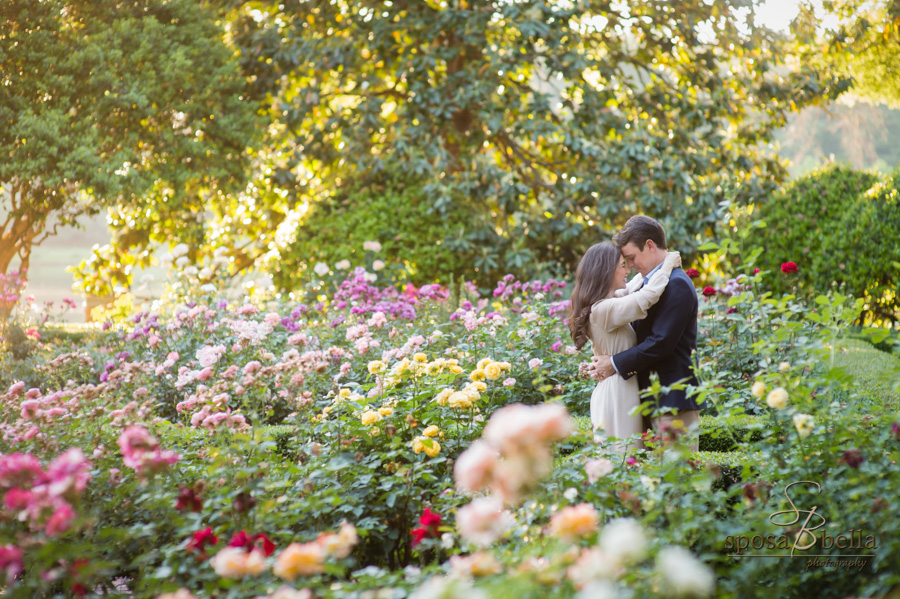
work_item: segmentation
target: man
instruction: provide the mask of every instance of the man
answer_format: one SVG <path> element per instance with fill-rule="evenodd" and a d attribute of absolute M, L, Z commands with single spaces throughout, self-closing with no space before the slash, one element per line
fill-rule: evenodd
<path fill-rule="evenodd" d="M 593 378 L 601 380 L 609 376 L 621 376 L 626 379 L 637 375 L 639 386 L 642 390 L 650 386 L 650 373 L 657 373 L 662 386 L 668 386 L 684 379 L 686 384 L 699 385 L 694 373 L 692 354 L 696 349 L 698 306 L 697 294 L 692 282 L 681 268 L 673 270 L 667 288 L 656 304 L 650 308 L 645 319 L 633 323 L 638 345 L 613 356 L 595 356 L 590 370 Z M 647 216 L 637 215 L 630 218 L 612 241 L 620 248 L 629 267 L 636 269 L 644 277 L 643 284 L 647 283 L 661 266 L 667 254 L 666 233 L 657 221 Z M 646 426 L 652 425 L 657 432 L 682 427 L 699 431 L 699 411 L 701 407 L 685 390 L 672 390 L 660 396 L 651 421 L 644 420 Z M 697 451 L 696 437 L 691 447 Z"/>

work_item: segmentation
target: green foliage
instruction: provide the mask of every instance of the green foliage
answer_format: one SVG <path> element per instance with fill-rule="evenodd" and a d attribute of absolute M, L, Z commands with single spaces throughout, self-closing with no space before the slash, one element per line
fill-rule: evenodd
<path fill-rule="evenodd" d="M 824 59 L 833 63 L 853 77 L 853 93 L 874 102 L 882 102 L 895 107 L 900 107 L 900 75 L 895 67 L 900 55 L 900 5 L 896 0 L 881 0 L 877 2 L 867 2 L 860 0 L 838 0 L 827 4 L 828 11 L 839 19 L 839 26 L 833 28 L 827 33 L 828 41 L 827 50 Z"/>
<path fill-rule="evenodd" d="M 326 201 L 313 203 L 308 212 L 301 220 L 292 242 L 267 269 L 278 287 L 296 289 L 303 278 L 320 261 L 333 267 L 336 262 L 346 259 L 357 265 L 363 255 L 363 242 L 378 240 L 383 247 L 376 257 L 390 265 L 404 264 L 403 273 L 416 285 L 455 280 L 472 273 L 474 266 L 468 256 L 453 251 L 448 242 L 468 229 L 474 214 L 467 205 L 456 206 L 446 214 L 435 212 L 429 198 L 424 196 L 420 186 L 410 183 L 408 174 L 401 173 L 399 167 L 387 172 L 374 174 L 355 183 L 351 189 Z M 378 272 L 380 278 L 388 272 Z M 372 271 L 371 264 L 365 264 Z"/>
<path fill-rule="evenodd" d="M 457 313 L 441 295 L 419 301 L 415 319 L 378 322 L 355 306 L 329 301 L 315 309 L 261 297 L 260 305 L 223 303 L 188 288 L 189 295 L 155 314 L 139 313 L 105 334 L 79 337 L 43 332 L 23 361 L 9 356 L 0 375 L 16 377 L 30 369 L 31 381 L 0 394 L 0 452 L 33 454 L 44 466 L 67 448 L 81 448 L 91 466 L 84 493 L 66 493 L 75 513 L 69 529 L 53 532 L 0 512 L 0 535 L 15 547 L 26 546 L 24 573 L 8 589 L 26 596 L 76 593 L 77 583 L 111 594 L 111 580 L 124 577 L 130 595 L 148 598 L 183 587 L 200 597 L 230 599 L 258 595 L 283 584 L 271 568 L 289 543 L 309 543 L 348 520 L 360 534 L 352 555 L 331 559 L 293 583 L 327 599 L 345 599 L 422 589 L 433 575 L 458 570 L 477 548 L 462 532 L 460 508 L 473 497 L 454 488 L 453 470 L 496 409 L 516 401 L 564 400 L 584 414 L 593 381 L 575 381 L 579 356 L 551 346 L 566 335 L 555 303 L 532 292 L 468 298 Z M 891 411 L 871 409 L 864 383 L 872 375 L 835 346 L 860 308 L 853 299 L 833 293 L 807 305 L 790 296 L 776 297 L 763 288 L 768 272 L 732 281 L 729 294 L 701 300 L 700 393 L 715 403 L 715 416 L 703 415 L 702 452 L 690 452 L 677 435 L 668 445 L 655 440 L 628 455 L 611 454 L 583 416 L 577 418 L 580 430 L 559 443 L 554 458 L 555 469 L 510 509 L 516 523 L 474 559 L 497 570 L 470 583 L 491 596 L 569 599 L 576 594 L 575 565 L 589 549 L 613 550 L 603 538 L 614 518 L 630 517 L 646 537 L 634 562 L 604 576 L 641 596 L 653 596 L 670 573 L 658 563 L 663 550 L 675 544 L 690 552 L 694 573 L 712 571 L 717 597 L 740 598 L 750 586 L 790 597 L 882 596 L 898 582 L 900 539 L 893 531 L 900 509 L 892 499 L 900 482 L 900 427 Z M 829 570 L 787 566 L 773 559 L 733 559 L 727 541 L 741 535 L 795 535 L 772 522 L 771 514 L 793 510 L 783 495 L 785 485 L 802 479 L 820 482 L 822 489 L 797 488 L 797 510 L 817 507 L 832 538 L 856 528 L 877 537 L 877 549 L 857 576 L 835 578 Z M 207 558 L 218 554 L 238 531 L 266 534 L 279 549 L 255 574 L 228 578 L 215 571 Z M 182 457 L 161 473 L 142 475 L 125 462 L 118 435 L 135 423 L 147 427 L 164 448 Z M 234 430 L 214 421 L 187 425 L 198 399 L 216 415 L 243 413 L 250 426 Z M 576 539 L 560 534 L 562 509 L 576 506 L 597 516 Z M 426 506 L 442 517 L 420 546 L 411 547 L 411 531 Z M 516 476 L 548 463 L 527 442 L 514 459 Z M 205 555 L 187 549 L 193 534 L 209 527 L 218 538 Z M 59 568 L 53 580 L 40 575 L 77 555 L 83 568 Z M 785 404 L 770 406 L 764 398 L 774 389 L 784 390 Z M 840 559 L 843 548 L 816 546 L 815 551 Z M 469 393 L 438 399 L 445 388 L 469 388 Z M 6 477 L 3 492 L 22 483 Z M 522 426 L 510 417 L 505 434 Z M 737 242 L 728 241 L 718 251 L 729 252 Z"/>
<path fill-rule="evenodd" d="M 866 300 L 861 320 L 896 321 L 900 288 L 900 248 L 892 241 L 900 236 L 900 193 L 892 177 L 854 170 L 836 165 L 818 170 L 791 183 L 780 192 L 761 204 L 753 216 L 765 228 L 766 234 L 748 235 L 745 241 L 747 248 L 763 250 L 756 265 L 773 273 L 771 284 L 775 293 L 794 293 L 810 299 L 839 287 L 846 293 Z M 798 264 L 798 273 L 780 273 L 780 266 L 788 261 Z"/>
<path fill-rule="evenodd" d="M 0 165 L 0 181 L 6 197 L 0 249 L 0 272 L 5 272 L 16 254 L 27 265 L 31 245 L 40 241 L 49 224 L 70 225 L 82 214 L 93 214 L 113 205 L 112 224 L 120 232 L 118 258 L 110 261 L 114 268 L 148 260 L 147 245 L 152 240 L 191 239 L 198 233 L 200 217 L 219 194 L 241 188 L 248 168 L 247 148 L 258 138 L 256 108 L 242 97 L 247 91 L 231 50 L 224 44 L 216 10 L 208 4 L 184 0 L 158 0 L 137 4 L 119 0 L 49 1 L 10 0 L 0 7 L 0 65 L 4 93 L 0 102 L 0 141 L 5 153 Z"/>
<path fill-rule="evenodd" d="M 573 268 L 585 247 L 612 233 L 632 214 L 641 212 L 660 218 L 677 247 L 691 251 L 697 239 L 715 230 L 718 204 L 728 198 L 743 204 L 768 195 L 786 176 L 780 162 L 758 148 L 785 119 L 788 111 L 842 91 L 842 83 L 800 61 L 788 64 L 787 56 L 803 52 L 791 40 L 755 25 L 744 13 L 747 2 L 687 2 L 674 9 L 670 2 L 594 2 L 552 3 L 529 1 L 383 3 L 318 0 L 311 2 L 239 2 L 233 17 L 233 40 L 258 96 L 270 96 L 282 138 L 271 145 L 272 174 L 259 182 L 263 205 L 288 219 L 290 211 L 306 202 L 343 202 L 347 184 L 401 165 L 407 174 L 397 182 L 441 216 L 452 221 L 461 205 L 474 213 L 462 232 L 444 236 L 445 257 L 456 256 L 478 268 L 476 278 L 483 285 L 508 271 L 529 278 L 542 270 L 557 276 Z M 254 251 L 295 257 L 298 253 L 262 232 Z M 270 195 L 266 189 L 297 195 L 292 205 Z M 715 23 L 713 37 L 699 34 L 699 23 Z"/>
<path fill-rule="evenodd" d="M 835 363 L 854 375 L 856 392 L 861 400 L 865 400 L 872 411 L 896 411 L 900 406 L 900 391 L 897 387 L 896 373 L 900 370 L 900 360 L 894 355 L 877 350 L 869 342 L 846 338 L 839 341 L 835 358 Z"/>

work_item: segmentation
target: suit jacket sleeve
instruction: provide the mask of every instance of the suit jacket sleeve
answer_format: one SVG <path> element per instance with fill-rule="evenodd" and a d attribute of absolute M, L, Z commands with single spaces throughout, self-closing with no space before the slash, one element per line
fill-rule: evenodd
<path fill-rule="evenodd" d="M 662 270 L 653 277 L 646 286 L 635 292 L 622 297 L 614 297 L 603 300 L 593 306 L 590 318 L 592 323 L 597 325 L 607 332 L 611 332 L 633 321 L 646 318 L 648 309 L 657 302 L 667 286 L 671 272 Z"/>
<path fill-rule="evenodd" d="M 628 379 L 640 370 L 650 369 L 660 360 L 672 354 L 690 321 L 693 305 L 696 301 L 696 291 L 690 283 L 680 278 L 673 278 L 668 286 L 664 305 L 653 322 L 650 335 L 636 346 L 615 355 L 614 360 L 622 377 Z"/>

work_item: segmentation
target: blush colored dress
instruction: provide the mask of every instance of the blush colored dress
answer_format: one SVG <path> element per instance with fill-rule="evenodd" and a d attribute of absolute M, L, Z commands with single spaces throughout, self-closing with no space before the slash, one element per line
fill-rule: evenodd
<path fill-rule="evenodd" d="M 640 274 L 629 282 L 623 295 L 610 297 L 599 301 L 592 306 L 590 320 L 593 355 L 613 355 L 630 348 L 636 344 L 636 336 L 630 322 L 646 318 L 648 309 L 657 302 L 667 286 L 672 270 L 680 264 L 680 255 L 671 251 L 657 272 L 652 276 L 647 284 L 641 287 L 643 278 Z M 598 435 L 626 439 L 632 435 L 642 433 L 642 415 L 635 410 L 640 402 L 637 376 L 626 379 L 616 374 L 599 382 L 592 394 L 590 406 L 591 422 Z M 613 446 L 616 451 L 622 451 L 643 446 L 640 442 L 631 441 L 627 443 L 617 443 Z"/>

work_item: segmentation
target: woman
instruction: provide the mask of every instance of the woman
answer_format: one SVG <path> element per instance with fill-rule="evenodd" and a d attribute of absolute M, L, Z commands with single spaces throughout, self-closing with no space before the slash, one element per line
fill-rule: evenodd
<path fill-rule="evenodd" d="M 613 355 L 634 346 L 636 342 L 635 332 L 630 325 L 632 321 L 646 318 L 648 309 L 657 302 L 667 286 L 672 270 L 682 264 L 678 252 L 670 252 L 660 268 L 642 288 L 635 290 L 643 283 L 640 274 L 629 285 L 626 280 L 629 269 L 619 249 L 609 241 L 591 246 L 578 265 L 569 314 L 569 326 L 576 348 L 581 349 L 590 338 L 594 355 Z M 590 414 L 594 429 L 602 428 L 608 437 L 623 439 L 642 433 L 642 416 L 635 410 L 640 404 L 637 377 L 625 378 L 614 376 L 599 382 L 591 397 Z M 613 445 L 617 452 L 641 446 L 639 441 Z"/>

